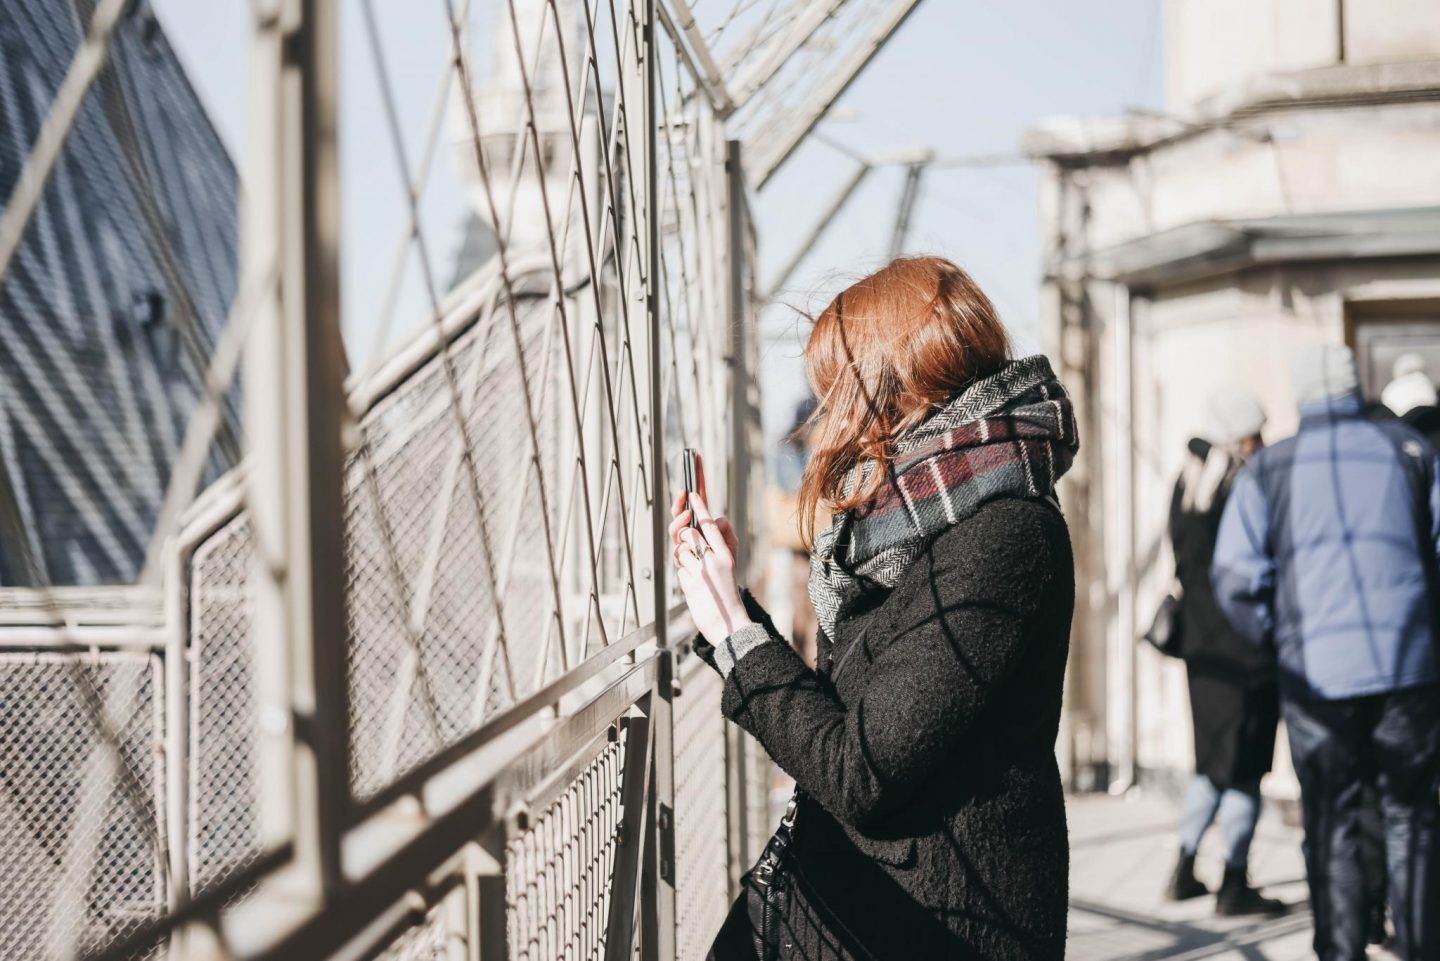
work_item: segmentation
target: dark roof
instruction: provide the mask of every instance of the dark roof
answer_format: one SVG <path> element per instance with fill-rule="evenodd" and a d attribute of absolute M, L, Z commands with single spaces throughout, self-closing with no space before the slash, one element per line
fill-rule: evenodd
<path fill-rule="evenodd" d="M 8 275 L 0 281 L 0 493 L 18 517 L 40 571 L 30 570 L 19 553 L 0 544 L 0 583 L 102 584 L 130 582 L 138 572 L 189 414 L 196 405 L 203 370 L 237 285 L 237 173 L 149 6 L 139 2 L 117 28 L 108 65 L 88 95 Z M 43 0 L 10 0 L 0 21 L 0 198 L 8 203 L 20 170 L 83 34 L 75 4 Z M 225 434 L 210 455 L 209 479 L 238 460 L 236 402 L 230 396 Z"/>

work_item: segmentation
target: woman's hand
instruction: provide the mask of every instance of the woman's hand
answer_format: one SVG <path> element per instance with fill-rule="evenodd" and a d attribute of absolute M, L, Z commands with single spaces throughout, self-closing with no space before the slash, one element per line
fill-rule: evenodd
<path fill-rule="evenodd" d="M 711 517 L 702 494 L 681 492 L 674 499 L 669 533 L 677 579 L 696 627 L 712 645 L 719 645 L 739 628 L 752 623 L 745 609 L 735 578 L 734 565 L 738 541 L 734 531 L 725 519 Z M 689 528 L 692 512 L 699 525 L 699 531 Z"/>

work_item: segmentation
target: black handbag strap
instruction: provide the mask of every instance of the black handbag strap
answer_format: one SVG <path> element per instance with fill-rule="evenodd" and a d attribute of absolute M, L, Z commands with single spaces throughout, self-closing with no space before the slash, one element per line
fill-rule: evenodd
<path fill-rule="evenodd" d="M 789 801 L 775 833 L 771 837 L 753 871 L 753 877 L 756 883 L 767 888 L 772 885 L 782 869 L 785 857 L 793 843 L 796 814 L 798 808 L 800 793 L 797 788 Z"/>

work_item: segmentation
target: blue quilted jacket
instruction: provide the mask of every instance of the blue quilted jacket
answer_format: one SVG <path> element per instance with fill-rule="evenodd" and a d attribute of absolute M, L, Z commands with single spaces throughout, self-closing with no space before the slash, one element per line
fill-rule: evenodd
<path fill-rule="evenodd" d="M 1237 479 L 1222 519 L 1211 573 L 1217 600 L 1238 631 L 1255 641 L 1275 645 L 1283 685 L 1327 699 L 1349 698 L 1399 689 L 1438 680 L 1435 617 L 1437 555 L 1440 551 L 1440 460 L 1423 436 L 1399 421 L 1374 421 L 1366 417 L 1358 393 L 1302 406 L 1298 434 L 1255 455 Z"/>

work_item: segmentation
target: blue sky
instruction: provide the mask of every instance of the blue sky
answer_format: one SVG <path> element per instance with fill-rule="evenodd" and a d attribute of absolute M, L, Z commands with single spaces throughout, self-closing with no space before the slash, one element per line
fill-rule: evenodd
<path fill-rule="evenodd" d="M 1162 0 L 990 0 L 925 0 L 840 103 L 836 119 L 820 126 L 825 136 L 869 155 L 926 148 L 947 157 L 1014 153 L 1021 132 L 1042 117 L 1063 114 L 1117 114 L 1129 106 L 1160 107 L 1162 100 Z M 985 169 L 932 171 L 925 182 L 907 249 L 944 254 L 968 269 L 995 302 L 1023 348 L 1035 350 L 1041 253 L 1036 172 L 1026 164 Z M 342 101 L 342 185 L 346 236 L 366 242 L 348 244 L 343 276 L 345 325 L 357 364 L 370 355 L 394 245 L 406 217 L 397 172 L 356 2 L 342 2 L 342 82 L 355 96 Z M 249 3 L 244 0 L 152 0 L 225 138 L 243 165 Z M 886 253 L 903 178 L 901 169 L 874 174 L 785 292 L 784 301 L 815 309 L 838 287 L 879 264 Z M 442 2 L 376 3 L 406 143 L 420 143 L 447 51 Z M 854 166 L 853 161 L 813 138 L 757 198 L 762 276 L 773 273 Z M 776 430 L 804 388 L 796 374 L 803 324 L 793 311 L 776 310 L 766 317 L 766 419 Z M 421 224 L 443 284 L 458 237 L 460 187 L 444 156 L 421 206 Z M 411 327 L 427 301 L 417 262 L 408 265 L 396 330 Z"/>

